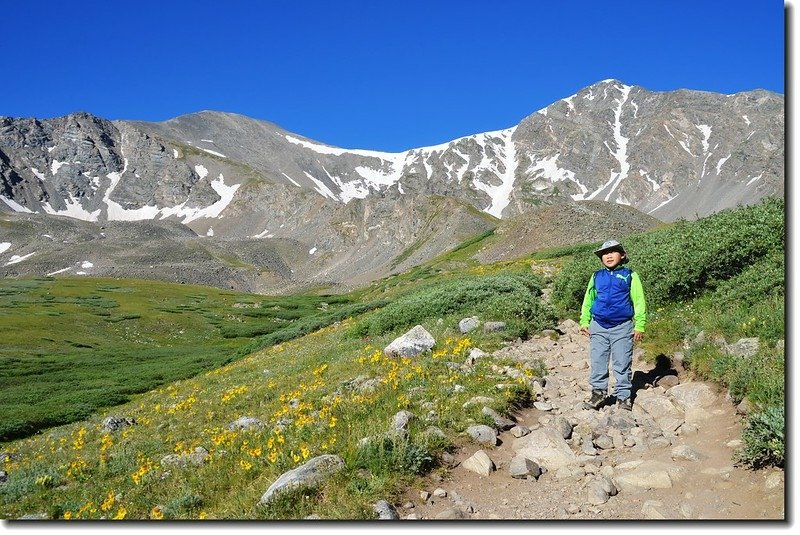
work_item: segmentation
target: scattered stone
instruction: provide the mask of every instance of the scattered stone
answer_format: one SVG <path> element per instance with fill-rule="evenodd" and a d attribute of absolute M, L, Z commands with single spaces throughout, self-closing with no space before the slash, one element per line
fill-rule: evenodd
<path fill-rule="evenodd" d="M 685 445 L 681 445 L 674 448 L 671 453 L 673 459 L 681 459 L 691 461 L 699 461 L 704 460 L 708 458 L 708 456 L 697 451 Z"/>
<path fill-rule="evenodd" d="M 478 359 L 489 357 L 489 354 L 485 353 L 485 352 L 478 348 L 471 348 L 465 363 L 470 366 L 474 365 Z"/>
<path fill-rule="evenodd" d="M 135 419 L 131 417 L 126 417 L 110 416 L 105 418 L 102 422 L 101 427 L 104 432 L 113 432 L 118 431 L 123 428 L 135 425 L 137 423 Z"/>
<path fill-rule="evenodd" d="M 568 513 L 573 515 L 577 514 L 581 512 L 581 507 L 576 504 L 570 504 L 567 508 Z"/>
<path fill-rule="evenodd" d="M 440 428 L 433 426 L 428 426 L 422 434 L 423 438 L 428 441 L 433 440 L 446 440 L 446 435 Z"/>
<path fill-rule="evenodd" d="M 514 421 L 508 418 L 502 416 L 492 409 L 488 407 L 484 406 L 482 410 L 482 414 L 492 419 L 495 425 L 499 430 L 504 431 L 510 429 L 516 425 Z"/>
<path fill-rule="evenodd" d="M 680 481 L 686 470 L 674 464 L 651 460 L 646 461 L 633 461 L 617 465 L 615 469 L 616 474 L 614 480 L 621 490 L 633 490 L 666 489 L 673 487 L 673 481 Z"/>
<path fill-rule="evenodd" d="M 433 495 L 438 498 L 442 498 L 447 497 L 447 491 L 441 488 L 438 488 L 434 490 Z"/>
<path fill-rule="evenodd" d="M 327 454 L 312 458 L 302 465 L 281 475 L 267 490 L 260 500 L 260 504 L 267 504 L 275 494 L 286 489 L 309 485 L 316 485 L 345 468 L 345 463 L 343 459 L 336 455 Z"/>
<path fill-rule="evenodd" d="M 501 321 L 488 321 L 484 323 L 483 328 L 484 332 L 490 332 L 503 331 L 506 327 L 506 323 Z"/>
<path fill-rule="evenodd" d="M 398 431 L 407 429 L 409 422 L 415 418 L 414 414 L 406 410 L 402 410 L 394 415 L 391 427 L 391 429 Z"/>
<path fill-rule="evenodd" d="M 467 428 L 466 432 L 473 440 L 475 442 L 479 444 L 487 444 L 493 446 L 497 445 L 497 432 L 495 429 L 485 425 L 474 425 Z"/>
<path fill-rule="evenodd" d="M 415 514 L 410 514 L 403 518 L 406 520 L 418 520 L 419 517 Z"/>
<path fill-rule="evenodd" d="M 537 401 L 533 403 L 533 404 L 536 409 L 544 412 L 553 410 L 553 406 L 551 403 L 545 402 Z"/>
<path fill-rule="evenodd" d="M 736 406 L 736 411 L 738 414 L 745 415 L 749 414 L 754 411 L 755 406 L 749 399 L 745 398 Z"/>
<path fill-rule="evenodd" d="M 765 484 L 765 489 L 769 491 L 770 490 L 781 488 L 784 486 L 784 473 L 781 471 L 773 471 L 766 477 Z"/>
<path fill-rule="evenodd" d="M 411 501 L 408 501 L 404 503 L 402 507 L 406 510 L 414 509 L 415 508 L 415 504 Z"/>
<path fill-rule="evenodd" d="M 442 520 L 457 520 L 464 519 L 468 518 L 467 513 L 457 508 L 449 508 L 435 515 L 435 519 Z"/>
<path fill-rule="evenodd" d="M 190 464 L 192 465 L 199 466 L 203 464 L 209 455 L 209 453 L 204 447 L 197 447 L 192 453 L 174 454 L 170 454 L 162 458 L 160 462 L 161 466 L 175 466 L 183 468 Z"/>
<path fill-rule="evenodd" d="M 530 433 L 532 431 L 528 427 L 520 425 L 516 425 L 511 428 L 510 432 L 515 438 L 519 438 L 524 436 Z"/>
<path fill-rule="evenodd" d="M 373 507 L 374 511 L 378 514 L 378 519 L 383 520 L 396 520 L 400 518 L 394 506 L 385 500 L 379 500 Z"/>
<path fill-rule="evenodd" d="M 586 474 L 585 468 L 575 464 L 570 464 L 559 467 L 555 471 L 554 476 L 556 480 L 563 481 L 565 480 L 570 481 L 577 481 L 583 478 Z"/>
<path fill-rule="evenodd" d="M 656 381 L 655 385 L 663 388 L 668 389 L 681 383 L 677 376 L 673 375 L 668 375 L 663 377 L 662 377 Z"/>
<path fill-rule="evenodd" d="M 649 500 L 644 503 L 642 510 L 642 514 L 645 519 L 649 519 L 658 520 L 667 518 L 663 512 L 663 506 L 662 502 L 654 500 Z"/>
<path fill-rule="evenodd" d="M 740 448 L 743 444 L 742 440 L 738 439 L 733 439 L 725 444 L 727 447 L 735 449 L 736 448 Z"/>
<path fill-rule="evenodd" d="M 420 492 L 420 498 L 424 501 L 428 501 L 432 494 L 424 490 Z"/>
<path fill-rule="evenodd" d="M 262 429 L 266 426 L 262 421 L 257 418 L 248 416 L 243 416 L 234 421 L 230 423 L 226 426 L 227 429 L 233 431 L 249 430 L 254 429 Z"/>
<path fill-rule="evenodd" d="M 509 466 L 509 472 L 512 478 L 524 478 L 531 476 L 537 479 L 541 474 L 541 467 L 536 462 L 521 455 L 517 455 L 512 460 Z"/>
<path fill-rule="evenodd" d="M 514 451 L 521 455 L 537 461 L 540 465 L 550 470 L 555 470 L 564 465 L 576 462 L 577 457 L 559 431 L 548 427 L 543 427 L 515 440 L 513 446 Z"/>
<path fill-rule="evenodd" d="M 605 503 L 609 500 L 609 493 L 605 490 L 605 486 L 599 481 L 594 481 L 588 485 L 587 489 L 588 493 L 587 500 L 589 504 L 596 505 L 601 505 Z"/>
<path fill-rule="evenodd" d="M 614 449 L 614 443 L 612 438 L 604 434 L 599 436 L 595 439 L 593 441 L 594 446 L 603 450 Z"/>
<path fill-rule="evenodd" d="M 475 405 L 482 404 L 493 403 L 494 399 L 489 397 L 483 396 L 475 396 L 463 404 L 462 407 L 466 409 L 470 407 Z"/>
<path fill-rule="evenodd" d="M 700 408 L 707 407 L 715 403 L 717 399 L 717 395 L 709 385 L 702 383 L 688 382 L 690 383 L 683 383 L 674 387 L 669 390 L 669 395 L 683 408 L 691 407 Z"/>
<path fill-rule="evenodd" d="M 1 470 L 3 471 L 0 471 L 0 484 L 5 483 L 6 483 L 8 479 L 8 475 L 6 471 L 5 470 Z"/>
<path fill-rule="evenodd" d="M 431 334 L 420 325 L 417 325 L 405 334 L 397 338 L 384 349 L 385 356 L 400 356 L 413 357 L 431 349 L 435 344 L 435 340 Z"/>
<path fill-rule="evenodd" d="M 760 348 L 760 343 L 758 337 L 752 338 L 742 338 L 733 344 L 727 345 L 725 349 L 730 354 L 736 357 L 750 357 L 756 354 Z"/>
<path fill-rule="evenodd" d="M 459 330 L 463 335 L 470 331 L 476 329 L 480 324 L 480 320 L 476 317 L 471 317 L 469 318 L 465 318 L 459 321 Z"/>
<path fill-rule="evenodd" d="M 489 476 L 495 469 L 495 465 L 484 450 L 479 450 L 466 460 L 462 462 L 462 466 L 466 469 L 484 476 Z"/>

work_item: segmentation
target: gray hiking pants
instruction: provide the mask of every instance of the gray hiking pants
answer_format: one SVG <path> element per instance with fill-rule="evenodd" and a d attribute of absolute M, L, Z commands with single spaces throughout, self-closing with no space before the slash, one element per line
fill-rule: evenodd
<path fill-rule="evenodd" d="M 618 400 L 630 399 L 632 388 L 633 332 L 634 324 L 633 319 L 612 328 L 604 328 L 592 319 L 589 327 L 590 335 L 590 385 L 592 389 L 607 392 L 609 380 L 609 360 L 610 360 L 615 382 L 615 395 Z"/>

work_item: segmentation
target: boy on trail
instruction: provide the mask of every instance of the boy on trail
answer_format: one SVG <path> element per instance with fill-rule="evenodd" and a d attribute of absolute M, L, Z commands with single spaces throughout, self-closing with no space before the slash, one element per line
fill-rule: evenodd
<path fill-rule="evenodd" d="M 629 260 L 622 245 L 617 240 L 607 240 L 595 253 L 600 259 L 603 267 L 596 271 L 590 279 L 583 301 L 580 320 L 581 334 L 590 335 L 590 384 L 592 392 L 589 404 L 596 409 L 602 405 L 606 397 L 609 379 L 609 356 L 615 380 L 615 396 L 619 407 L 631 411 L 633 343 L 643 340 L 646 323 L 646 304 L 641 281 L 637 273 L 623 266 Z"/>

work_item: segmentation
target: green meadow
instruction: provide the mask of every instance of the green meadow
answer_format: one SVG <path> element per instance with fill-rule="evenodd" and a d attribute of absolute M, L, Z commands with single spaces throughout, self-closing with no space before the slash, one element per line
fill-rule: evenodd
<path fill-rule="evenodd" d="M 90 278 L 0 279 L 0 331 L 4 336 L 0 348 L 0 413 L 0 441 L 27 436 L 41 429 L 86 418 L 99 408 L 124 403 L 132 395 L 221 366 L 234 360 L 241 348 L 258 343 L 263 336 L 277 336 L 290 329 L 297 329 L 296 321 L 313 317 L 317 328 L 335 320 L 335 312 L 349 303 L 347 297 L 306 295 L 281 298 L 234 293 L 211 288 L 149 281 Z"/>

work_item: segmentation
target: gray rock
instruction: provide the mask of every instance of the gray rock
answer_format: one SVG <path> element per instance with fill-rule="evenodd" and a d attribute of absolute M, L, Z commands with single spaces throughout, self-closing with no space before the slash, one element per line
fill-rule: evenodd
<path fill-rule="evenodd" d="M 561 434 L 564 439 L 567 440 L 571 438 L 573 430 L 573 426 L 564 416 L 559 416 L 555 418 L 553 423 L 556 428 Z"/>
<path fill-rule="evenodd" d="M 592 481 L 587 487 L 588 494 L 587 499 L 588 503 L 595 505 L 601 505 L 605 503 L 609 500 L 609 493 L 605 489 L 604 485 L 598 481 Z"/>
<path fill-rule="evenodd" d="M 488 321 L 484 323 L 483 328 L 484 332 L 492 332 L 503 331 L 506 327 L 506 323 L 501 321 Z"/>
<path fill-rule="evenodd" d="M 655 385 L 668 389 L 681 383 L 677 376 L 673 375 L 667 375 L 660 378 L 655 382 Z"/>
<path fill-rule="evenodd" d="M 656 520 L 660 520 L 668 518 L 665 512 L 664 513 L 663 503 L 659 501 L 653 500 L 648 500 L 643 504 L 642 509 L 642 514 L 645 519 Z"/>
<path fill-rule="evenodd" d="M 765 480 L 764 488 L 769 491 L 772 490 L 783 488 L 785 479 L 783 471 L 775 470 L 768 474 Z"/>
<path fill-rule="evenodd" d="M 469 318 L 465 318 L 459 321 L 459 330 L 462 334 L 466 334 L 468 332 L 475 329 L 480 325 L 480 320 L 476 317 L 471 317 Z"/>
<path fill-rule="evenodd" d="M 548 427 L 544 427 L 533 431 L 529 434 L 521 438 L 515 439 L 512 448 L 518 454 L 536 461 L 539 465 L 551 470 L 555 470 L 562 466 L 576 462 L 577 458 L 559 431 Z"/>
<path fill-rule="evenodd" d="M 613 439 L 607 435 L 604 434 L 599 436 L 593 440 L 593 444 L 598 448 L 605 450 L 614 449 L 614 444 Z"/>
<path fill-rule="evenodd" d="M 415 417 L 415 415 L 409 411 L 402 410 L 394 415 L 391 427 L 394 431 L 406 430 L 409 424 Z"/>
<path fill-rule="evenodd" d="M 530 433 L 532 431 L 528 427 L 520 425 L 516 425 L 511 428 L 510 432 L 515 438 L 519 438 L 524 436 Z"/>
<path fill-rule="evenodd" d="M 176 454 L 170 454 L 162 458 L 160 462 L 161 466 L 175 466 L 181 468 L 191 465 L 198 466 L 202 465 L 209 456 L 209 452 L 204 447 L 197 447 L 192 453 Z"/>
<path fill-rule="evenodd" d="M 485 425 L 474 425 L 467 428 L 466 432 L 473 440 L 475 442 L 479 444 L 487 444 L 493 446 L 497 445 L 497 430 Z"/>
<path fill-rule="evenodd" d="M 727 352 L 732 355 L 738 357 L 750 357 L 758 353 L 760 346 L 759 338 L 742 338 L 732 344 L 727 345 L 726 348 Z"/>
<path fill-rule="evenodd" d="M 473 365 L 480 359 L 489 357 L 490 355 L 478 348 L 471 348 L 468 356 L 465 362 L 466 365 L 471 366 Z"/>
<path fill-rule="evenodd" d="M 431 349 L 435 344 L 435 340 L 431 334 L 427 331 L 421 325 L 417 325 L 403 335 L 397 338 L 384 349 L 384 354 L 388 356 L 400 356 L 413 357 Z"/>
<path fill-rule="evenodd" d="M 262 429 L 266 426 L 262 421 L 257 418 L 248 416 L 243 416 L 234 421 L 230 423 L 226 426 L 227 429 L 233 431 L 245 430 L 258 429 Z"/>
<path fill-rule="evenodd" d="M 530 476 L 537 478 L 542 474 L 541 467 L 536 462 L 521 455 L 517 455 L 512 460 L 509 466 L 509 473 L 512 478 L 525 478 Z"/>
<path fill-rule="evenodd" d="M 703 408 L 713 405 L 717 400 L 717 395 L 713 389 L 706 383 L 690 382 L 678 385 L 669 389 L 668 393 L 684 410 L 688 408 Z"/>
<path fill-rule="evenodd" d="M 345 468 L 344 460 L 340 456 L 328 454 L 315 457 L 309 460 L 302 465 L 281 475 L 267 490 L 261 498 L 259 504 L 268 504 L 275 494 L 284 490 L 304 486 L 317 485 Z"/>
<path fill-rule="evenodd" d="M 488 407 L 484 406 L 482 410 L 482 414 L 492 419 L 497 429 L 504 431 L 510 429 L 516 425 L 514 421 L 508 418 L 502 416 L 492 409 Z"/>
<path fill-rule="evenodd" d="M 671 455 L 673 459 L 681 459 L 691 461 L 699 461 L 704 460 L 708 458 L 708 456 L 693 449 L 686 445 L 681 445 L 672 449 Z"/>
<path fill-rule="evenodd" d="M 460 520 L 468 518 L 468 514 L 462 510 L 458 508 L 449 508 L 435 515 L 435 519 L 440 520 Z"/>
<path fill-rule="evenodd" d="M 469 470 L 483 476 L 489 476 L 495 469 L 495 465 L 486 452 L 482 450 L 479 450 L 462 462 L 461 466 L 468 470 Z"/>
<path fill-rule="evenodd" d="M 447 491 L 441 488 L 438 488 L 433 491 L 433 495 L 438 498 L 443 498 L 448 496 Z"/>
<path fill-rule="evenodd" d="M 108 416 L 102 422 L 101 427 L 104 432 L 115 432 L 126 427 L 136 425 L 136 421 L 133 417 L 128 417 Z"/>
<path fill-rule="evenodd" d="M 381 500 L 374 504 L 373 509 L 378 516 L 378 520 L 399 520 L 399 515 L 395 507 L 386 500 Z"/>

